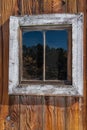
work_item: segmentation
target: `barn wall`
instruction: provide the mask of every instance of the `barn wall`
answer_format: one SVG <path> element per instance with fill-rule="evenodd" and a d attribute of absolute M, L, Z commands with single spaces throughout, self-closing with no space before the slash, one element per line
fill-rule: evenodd
<path fill-rule="evenodd" d="M 87 64 L 86 53 L 87 53 L 86 38 L 86 4 L 87 4 L 86 0 L 0 0 L 0 130 L 87 130 L 87 115 L 86 117 L 87 111 L 87 74 L 86 76 L 87 68 L 86 69 Z M 84 64 L 84 95 L 81 99 L 81 97 L 50 97 L 44 96 L 46 97 L 40 96 L 9 96 L 8 93 L 8 64 L 9 50 L 8 52 L 9 44 L 9 18 L 11 15 L 15 15 L 19 16 L 20 15 L 31 14 L 31 15 L 35 14 L 56 13 L 77 13 L 79 12 L 84 12 Z"/>

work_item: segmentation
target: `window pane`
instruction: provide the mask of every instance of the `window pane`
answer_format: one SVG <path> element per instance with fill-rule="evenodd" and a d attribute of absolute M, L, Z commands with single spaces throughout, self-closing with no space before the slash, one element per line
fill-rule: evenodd
<path fill-rule="evenodd" d="M 43 35 L 41 31 L 23 31 L 22 36 L 22 55 L 23 59 L 21 60 L 23 60 L 22 79 L 31 80 L 42 80 L 43 78 Z"/>
<path fill-rule="evenodd" d="M 68 46 L 67 48 L 68 44 L 68 34 L 67 30 L 49 30 L 51 31 L 47 31 L 46 34 L 46 80 L 67 80 L 67 50 Z"/>

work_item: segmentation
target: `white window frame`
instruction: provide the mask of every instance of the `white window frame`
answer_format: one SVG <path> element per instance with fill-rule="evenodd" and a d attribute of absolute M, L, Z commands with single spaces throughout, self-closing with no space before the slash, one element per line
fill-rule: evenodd
<path fill-rule="evenodd" d="M 81 13 L 79 14 L 49 14 L 24 16 L 19 17 L 13 16 L 10 17 L 10 22 L 9 26 L 10 30 L 9 47 L 9 94 L 12 95 L 24 95 L 22 94 L 29 95 L 34 95 L 59 96 L 83 96 L 83 14 Z M 52 85 L 42 84 L 44 85 L 38 84 L 35 85 L 31 84 L 25 84 L 20 87 L 19 82 L 19 67 L 20 69 L 19 59 L 20 55 L 19 57 L 20 52 L 19 45 L 20 40 L 19 39 L 20 31 L 20 27 L 36 26 L 43 25 L 64 25 L 64 24 L 68 25 L 71 24 L 72 26 L 72 85 L 67 85 L 65 86 L 57 84 L 58 85 Z"/>

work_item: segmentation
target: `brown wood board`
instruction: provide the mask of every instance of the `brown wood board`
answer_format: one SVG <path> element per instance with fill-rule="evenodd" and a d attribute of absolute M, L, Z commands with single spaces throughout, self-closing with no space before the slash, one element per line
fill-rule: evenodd
<path fill-rule="evenodd" d="M 0 0 L 0 13 L 3 17 L 0 17 L 0 130 L 29 130 L 81 130 L 87 130 L 87 72 L 87 56 L 86 33 L 87 29 L 86 24 L 86 9 L 87 1 L 85 0 L 64 0 L 64 4 L 62 0 L 40 0 L 29 0 Z M 84 18 L 85 16 L 84 25 L 84 96 L 83 98 L 71 97 L 40 97 L 34 96 L 36 97 L 30 96 L 8 96 L 8 57 L 9 37 L 9 19 L 10 15 L 40 14 L 47 13 L 63 13 L 63 12 L 67 13 L 71 13 L 84 12 Z M 47 124 L 49 121 L 49 125 Z"/>

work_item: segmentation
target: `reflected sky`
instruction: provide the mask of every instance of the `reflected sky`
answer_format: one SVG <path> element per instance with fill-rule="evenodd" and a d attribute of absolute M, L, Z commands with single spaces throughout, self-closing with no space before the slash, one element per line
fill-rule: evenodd
<path fill-rule="evenodd" d="M 66 30 L 48 30 L 50 31 L 46 31 L 46 43 L 51 49 L 51 47 L 56 48 L 62 48 L 66 50 L 67 50 L 68 36 L 68 31 Z M 23 31 L 22 36 L 22 41 L 23 45 L 26 45 L 27 47 L 38 44 L 38 43 L 42 44 L 43 42 L 43 31 Z"/>
<path fill-rule="evenodd" d="M 43 44 L 43 32 L 39 31 L 32 31 L 26 32 L 25 30 L 22 34 L 22 38 L 23 42 L 22 40 L 23 45 L 27 45 L 25 46 L 28 47 L 34 46 L 38 44 Z"/>
<path fill-rule="evenodd" d="M 68 34 L 67 30 L 49 30 L 51 31 L 47 31 L 46 34 L 46 44 L 51 48 L 62 48 L 66 50 L 67 50 Z"/>

